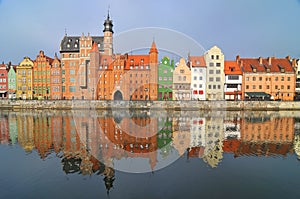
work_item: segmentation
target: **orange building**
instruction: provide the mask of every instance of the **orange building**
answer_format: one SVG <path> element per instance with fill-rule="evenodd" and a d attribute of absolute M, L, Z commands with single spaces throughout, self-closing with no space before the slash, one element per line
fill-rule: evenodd
<path fill-rule="evenodd" d="M 51 67 L 53 60 L 53 59 L 49 57 L 44 54 L 44 51 L 41 50 L 37 56 L 35 61 L 34 62 L 33 71 L 33 76 L 34 82 L 33 80 L 34 94 L 33 98 L 44 99 L 49 99 L 50 97 L 51 84 L 50 77 L 51 71 Z"/>
<path fill-rule="evenodd" d="M 282 58 L 277 58 L 273 57 L 265 58 L 259 57 L 258 59 L 254 58 L 241 58 L 237 56 L 236 60 L 242 69 L 243 71 L 243 83 L 242 90 L 243 94 L 242 99 L 248 98 L 256 98 L 260 96 L 255 96 L 255 93 L 266 93 L 261 97 L 269 97 L 266 95 L 270 95 L 270 98 L 274 100 L 293 100 L 295 93 L 295 86 L 296 78 L 293 63 L 295 62 L 290 62 L 290 57 Z"/>
<path fill-rule="evenodd" d="M 97 98 L 101 100 L 157 100 L 157 83 L 158 61 L 158 51 L 155 42 L 153 42 L 148 55 L 116 55 L 115 59 L 107 68 L 100 65 L 100 72 L 99 76 L 97 92 L 98 94 Z"/>
<path fill-rule="evenodd" d="M 55 53 L 55 56 L 51 66 L 50 84 L 51 85 L 50 92 L 50 98 L 53 99 L 62 99 L 62 81 L 61 66 L 60 61 Z"/>

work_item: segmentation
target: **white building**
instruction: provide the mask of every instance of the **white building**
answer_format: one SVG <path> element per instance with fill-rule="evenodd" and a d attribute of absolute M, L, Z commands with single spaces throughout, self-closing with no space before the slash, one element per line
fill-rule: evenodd
<path fill-rule="evenodd" d="M 204 54 L 207 67 L 206 91 L 206 96 L 207 100 L 224 100 L 224 85 L 225 81 L 224 68 L 224 55 L 221 50 L 221 49 L 216 46 L 214 46 Z"/>
<path fill-rule="evenodd" d="M 189 56 L 189 64 L 191 68 L 191 82 L 192 96 L 192 100 L 206 100 L 206 65 L 205 61 L 204 56 Z"/>
<path fill-rule="evenodd" d="M 205 118 L 199 117 L 192 117 L 190 121 L 190 148 L 203 146 L 204 148 L 206 144 L 206 133 L 205 122 Z"/>
<path fill-rule="evenodd" d="M 224 64 L 225 70 L 224 68 L 225 78 L 225 84 L 224 88 L 225 100 L 240 100 L 242 97 L 242 73 L 241 69 L 238 64 L 237 61 L 225 61 Z"/>

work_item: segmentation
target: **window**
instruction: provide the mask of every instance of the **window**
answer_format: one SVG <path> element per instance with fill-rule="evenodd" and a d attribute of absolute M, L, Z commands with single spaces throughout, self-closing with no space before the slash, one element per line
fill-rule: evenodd
<path fill-rule="evenodd" d="M 197 77 L 195 75 L 193 79 L 196 80 L 197 80 Z"/>
<path fill-rule="evenodd" d="M 182 69 L 181 68 L 180 73 L 184 73 L 184 70 Z"/>
<path fill-rule="evenodd" d="M 252 80 L 255 81 L 256 81 L 256 77 L 252 77 Z"/>
<path fill-rule="evenodd" d="M 262 89 L 262 85 L 259 85 L 259 89 L 261 90 Z"/>
<path fill-rule="evenodd" d="M 277 90 L 278 89 L 278 85 L 275 85 L 275 89 Z"/>
<path fill-rule="evenodd" d="M 284 89 L 284 85 L 281 85 L 281 89 Z"/>
<path fill-rule="evenodd" d="M 183 76 L 183 81 L 186 81 L 186 76 Z"/>
<path fill-rule="evenodd" d="M 213 89 L 216 89 L 216 85 L 213 85 Z"/>
<path fill-rule="evenodd" d="M 236 84 L 227 84 L 227 88 L 238 88 L 238 85 Z"/>
<path fill-rule="evenodd" d="M 289 77 L 287 77 L 287 81 L 290 81 L 292 79 Z"/>
<path fill-rule="evenodd" d="M 221 71 L 220 70 L 216 70 L 216 74 L 221 74 Z"/>
<path fill-rule="evenodd" d="M 220 82 L 220 77 L 216 77 L 216 82 Z"/>
<path fill-rule="evenodd" d="M 70 82 L 74 83 L 75 82 L 75 78 L 71 77 L 70 80 Z"/>
<path fill-rule="evenodd" d="M 159 81 L 163 80 L 162 79 L 162 77 L 159 77 Z"/>
<path fill-rule="evenodd" d="M 194 84 L 193 87 L 196 88 L 197 88 L 197 84 Z"/>
<path fill-rule="evenodd" d="M 76 90 L 75 86 L 69 86 L 69 91 L 71 92 L 75 92 Z"/>
<path fill-rule="evenodd" d="M 181 81 L 182 80 L 181 76 L 178 76 L 178 80 Z"/>
<path fill-rule="evenodd" d="M 214 59 L 214 55 L 211 55 L 211 59 Z"/>
<path fill-rule="evenodd" d="M 199 76 L 199 80 L 202 80 L 203 79 L 202 76 Z"/>
<path fill-rule="evenodd" d="M 229 75 L 228 78 L 228 80 L 239 80 L 239 76 L 235 75 Z M 246 80 L 247 82 L 249 79 L 249 77 L 247 77 Z"/>
<path fill-rule="evenodd" d="M 287 89 L 290 90 L 290 86 L 288 84 Z"/>
<path fill-rule="evenodd" d="M 65 70 L 62 70 L 62 74 L 65 74 Z"/>
<path fill-rule="evenodd" d="M 211 62 L 209 64 L 210 67 L 214 66 L 214 64 L 215 63 Z"/>
<path fill-rule="evenodd" d="M 211 89 L 211 85 L 208 85 L 208 88 Z"/>
<path fill-rule="evenodd" d="M 275 81 L 278 81 L 278 77 L 275 77 Z"/>
<path fill-rule="evenodd" d="M 281 81 L 284 81 L 284 77 L 281 77 Z"/>
<path fill-rule="evenodd" d="M 252 88 L 255 89 L 256 89 L 256 85 L 253 85 Z"/>
<path fill-rule="evenodd" d="M 218 85 L 218 89 L 221 89 L 221 85 Z"/>
<path fill-rule="evenodd" d="M 70 75 L 74 75 L 75 74 L 75 70 L 71 69 L 70 71 Z"/>
<path fill-rule="evenodd" d="M 213 70 L 209 70 L 209 74 L 214 74 L 214 71 Z"/>
<path fill-rule="evenodd" d="M 268 85 L 267 84 L 266 89 L 270 89 L 270 86 Z"/>
<path fill-rule="evenodd" d="M 218 60 L 219 59 L 219 55 L 216 55 L 216 59 Z"/>
<path fill-rule="evenodd" d="M 216 66 L 219 67 L 221 66 L 221 63 L 216 63 Z"/>
<path fill-rule="evenodd" d="M 209 82 L 213 82 L 214 78 L 213 80 L 213 77 L 210 77 L 209 80 Z"/>
<path fill-rule="evenodd" d="M 259 81 L 262 81 L 262 77 L 259 77 Z"/>

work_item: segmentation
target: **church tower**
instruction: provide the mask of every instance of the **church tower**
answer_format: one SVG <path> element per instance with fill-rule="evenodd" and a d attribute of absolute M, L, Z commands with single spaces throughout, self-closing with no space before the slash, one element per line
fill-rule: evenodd
<path fill-rule="evenodd" d="M 113 53 L 113 24 L 111 18 L 110 20 L 109 11 L 107 17 L 107 18 L 104 23 L 104 31 L 103 29 L 104 35 L 104 42 L 103 40 L 104 48 L 104 54 L 107 55 L 111 56 Z"/>
<path fill-rule="evenodd" d="M 149 52 L 150 70 L 150 99 L 153 100 L 157 100 L 158 82 L 158 51 L 156 47 L 155 41 L 153 41 Z"/>

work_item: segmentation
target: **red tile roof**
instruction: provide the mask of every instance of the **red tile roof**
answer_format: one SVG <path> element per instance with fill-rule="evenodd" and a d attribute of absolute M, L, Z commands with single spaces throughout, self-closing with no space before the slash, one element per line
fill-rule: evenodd
<path fill-rule="evenodd" d="M 99 52 L 99 51 L 98 47 L 97 42 L 94 42 L 92 47 L 90 51 L 91 52 Z"/>
<path fill-rule="evenodd" d="M 143 64 L 145 70 L 146 68 L 146 66 L 149 65 L 149 55 L 129 55 L 127 59 L 125 64 L 126 64 L 124 68 L 126 70 L 130 70 L 130 66 L 134 66 L 133 67 L 134 70 L 135 66 L 142 66 Z"/>
<path fill-rule="evenodd" d="M 270 71 L 271 72 L 275 72 L 280 73 L 282 68 L 286 72 L 294 72 L 294 68 L 292 66 L 291 62 L 286 58 L 280 58 L 270 57 L 268 58 L 244 58 L 238 59 L 239 63 L 243 69 L 244 72 L 253 72 L 254 69 L 256 69 L 256 72 L 267 72 L 268 68 Z"/>
<path fill-rule="evenodd" d="M 241 68 L 237 62 L 238 61 L 225 61 L 224 64 L 224 71 L 225 75 L 242 75 L 242 71 Z"/>
<path fill-rule="evenodd" d="M 192 67 L 206 67 L 206 63 L 204 57 L 205 56 L 189 56 L 189 60 L 192 64 Z"/>

